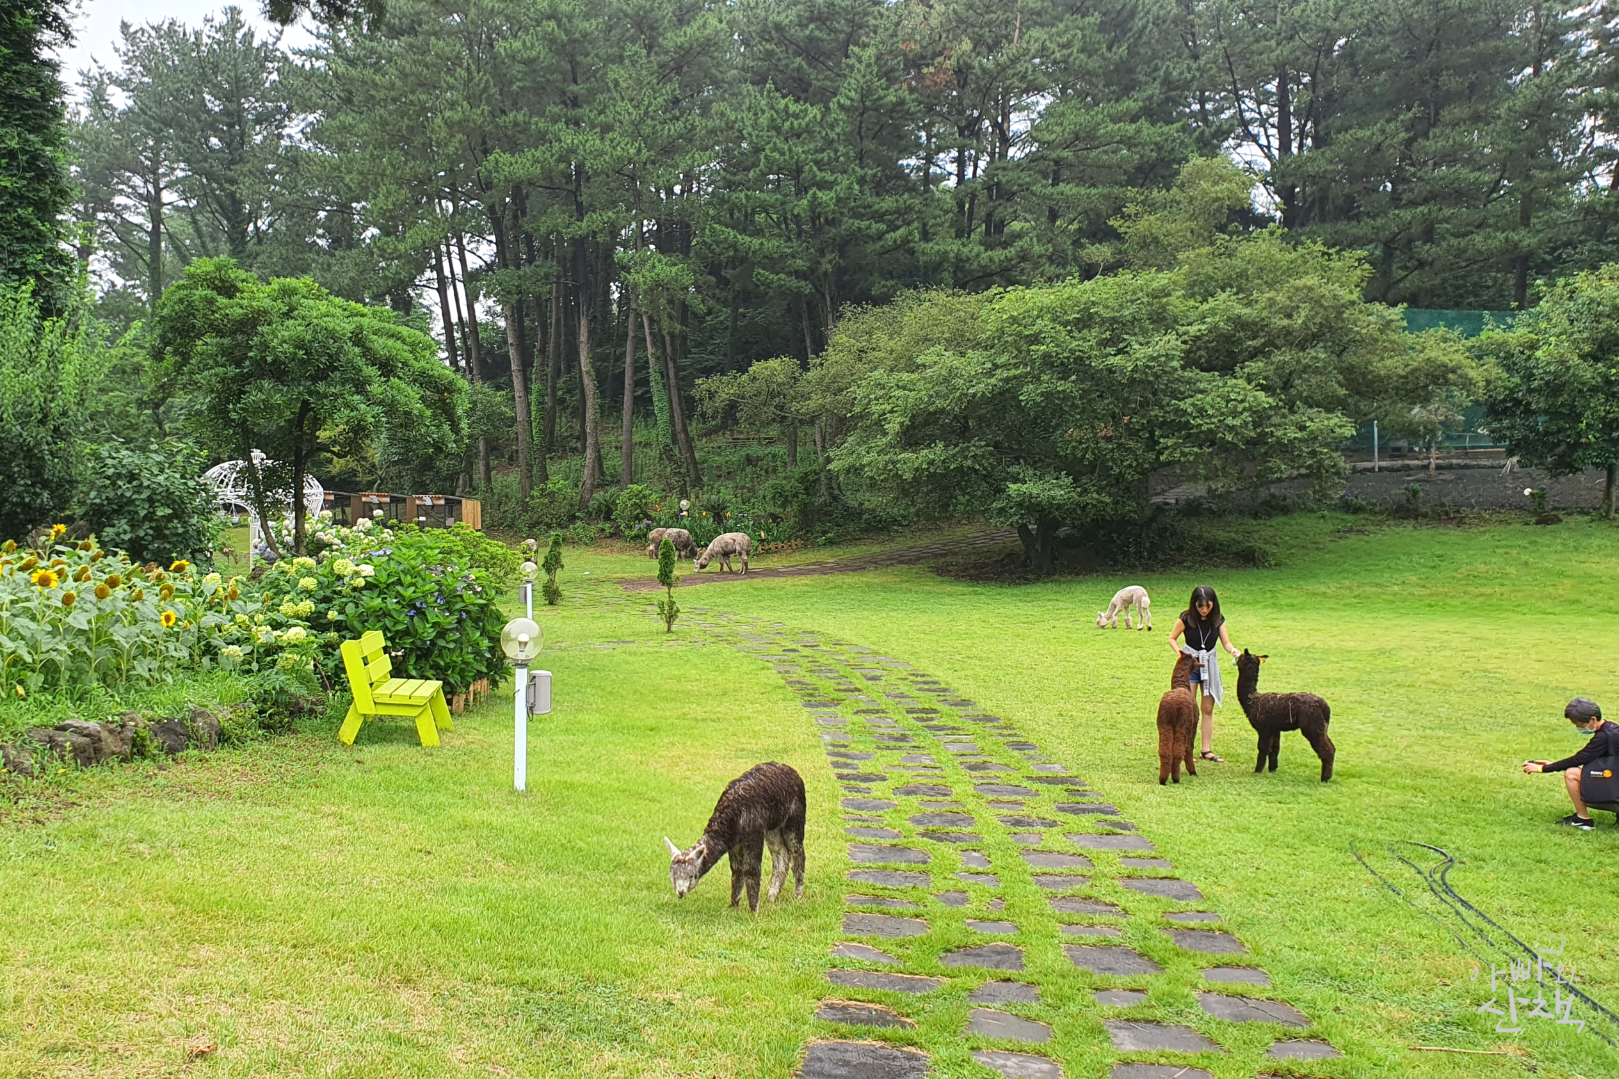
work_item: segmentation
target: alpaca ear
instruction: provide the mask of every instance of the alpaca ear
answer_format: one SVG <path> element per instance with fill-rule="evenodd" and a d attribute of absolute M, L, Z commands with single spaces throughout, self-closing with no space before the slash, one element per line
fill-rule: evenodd
<path fill-rule="evenodd" d="M 1262 665 L 1268 658 L 1268 655 L 1261 655 L 1257 657 Z"/>
<path fill-rule="evenodd" d="M 678 857 L 681 853 L 680 849 L 672 840 L 665 836 L 665 841 L 670 851 L 672 857 Z"/>

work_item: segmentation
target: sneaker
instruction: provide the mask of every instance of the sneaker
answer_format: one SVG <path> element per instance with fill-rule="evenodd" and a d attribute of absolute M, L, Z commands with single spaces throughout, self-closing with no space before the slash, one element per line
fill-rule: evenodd
<path fill-rule="evenodd" d="M 1557 822 L 1557 823 L 1574 827 L 1578 829 L 1587 830 L 1594 830 L 1594 819 L 1571 814 Z"/>

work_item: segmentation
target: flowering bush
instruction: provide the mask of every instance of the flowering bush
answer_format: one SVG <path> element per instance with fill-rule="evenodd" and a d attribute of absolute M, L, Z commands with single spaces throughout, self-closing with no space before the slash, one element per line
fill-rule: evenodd
<path fill-rule="evenodd" d="M 333 685 L 344 680 L 338 647 L 342 639 L 353 639 L 370 630 L 380 630 L 386 638 L 396 676 L 442 680 L 452 692 L 464 692 L 479 679 L 499 680 L 507 666 L 498 641 L 506 619 L 498 605 L 498 590 L 488 570 L 469 564 L 466 537 L 441 530 L 420 530 L 410 525 L 396 532 L 361 519 L 354 528 L 335 527 L 324 513 L 314 532 L 314 556 L 276 562 L 260 583 L 266 607 L 306 623 L 320 637 L 323 664 Z"/>
<path fill-rule="evenodd" d="M 57 524 L 36 549 L 9 542 L 0 547 L 0 693 L 21 696 L 44 690 L 100 685 L 119 687 L 138 682 L 170 681 L 180 670 L 213 667 L 256 669 L 309 670 L 315 649 L 306 629 L 292 630 L 290 619 L 264 612 L 257 597 L 246 593 L 241 579 L 200 572 L 188 562 L 134 564 L 122 552 L 109 554 L 94 541 L 63 542 L 65 527 Z"/>

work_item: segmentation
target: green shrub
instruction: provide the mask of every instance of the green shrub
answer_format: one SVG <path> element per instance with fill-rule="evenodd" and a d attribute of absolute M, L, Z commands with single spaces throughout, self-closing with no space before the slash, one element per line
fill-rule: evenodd
<path fill-rule="evenodd" d="M 166 565 L 175 560 L 210 562 L 219 526 L 206 485 L 200 477 L 205 462 L 199 451 L 184 442 L 170 441 L 140 451 L 115 442 L 101 447 L 95 456 L 86 485 L 80 496 L 81 515 L 106 548 L 125 551 L 136 562 L 154 561 Z"/>
<path fill-rule="evenodd" d="M 675 575 L 676 552 L 672 541 L 666 537 L 659 542 L 657 580 L 665 589 L 665 596 L 658 600 L 657 609 L 666 626 L 666 633 L 672 632 L 672 628 L 679 615 L 680 609 L 674 597 L 674 590 L 679 578 Z"/>
<path fill-rule="evenodd" d="M 400 534 L 418 533 L 423 543 L 439 551 L 447 558 L 458 558 L 471 568 L 484 571 L 488 578 L 488 582 L 501 592 L 508 591 L 517 585 L 522 558 L 518 553 L 504 544 L 460 522 L 447 529 L 418 529 L 414 524 L 395 530 Z"/>
<path fill-rule="evenodd" d="M 564 567 L 563 558 L 563 542 L 561 533 L 553 533 L 547 553 L 540 565 L 547 577 L 542 587 L 542 594 L 547 605 L 557 605 L 562 598 L 562 592 L 557 581 L 557 573 Z"/>
<path fill-rule="evenodd" d="M 613 523 L 619 535 L 627 537 L 643 534 L 651 528 L 650 522 L 656 506 L 671 498 L 644 485 L 632 484 L 617 495 L 613 516 Z"/>

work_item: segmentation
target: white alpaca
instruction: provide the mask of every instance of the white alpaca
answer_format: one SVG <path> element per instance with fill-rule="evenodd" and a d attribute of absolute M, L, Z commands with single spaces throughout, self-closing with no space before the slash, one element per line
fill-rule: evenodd
<path fill-rule="evenodd" d="M 1127 586 L 1116 593 L 1106 611 L 1098 613 L 1096 624 L 1098 628 L 1116 628 L 1119 614 L 1124 612 L 1127 628 L 1151 630 L 1150 599 L 1145 589 L 1140 586 Z M 1132 626 L 1131 620 L 1132 612 L 1135 616 L 1136 625 Z"/>

